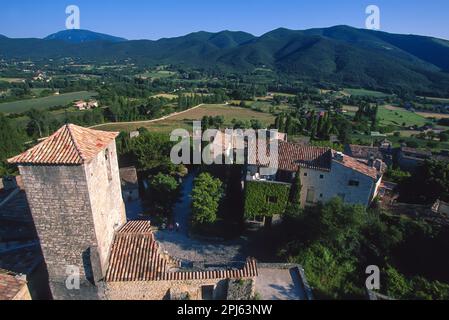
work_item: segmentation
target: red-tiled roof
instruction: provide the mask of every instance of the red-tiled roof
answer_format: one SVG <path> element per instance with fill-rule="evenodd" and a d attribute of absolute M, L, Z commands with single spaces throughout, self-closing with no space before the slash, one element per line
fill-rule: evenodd
<path fill-rule="evenodd" d="M 358 160 L 349 156 L 344 155 L 341 161 L 336 160 L 336 162 L 341 164 L 346 167 L 350 168 L 361 173 L 370 177 L 376 180 L 378 179 L 378 175 L 379 173 L 377 169 L 360 160 Z"/>
<path fill-rule="evenodd" d="M 177 272 L 169 272 L 170 265 L 174 265 L 179 268 L 181 264 L 167 255 L 162 255 L 159 251 L 159 247 L 151 231 L 150 221 L 134 221 L 126 223 L 116 235 L 111 251 L 109 266 L 106 276 L 106 281 L 113 282 L 136 281 L 159 281 L 207 279 L 245 278 L 257 276 L 257 266 L 255 260 L 249 259 L 243 269 L 235 269 L 191 272 L 175 271 Z"/>
<path fill-rule="evenodd" d="M 305 168 L 326 171 L 330 171 L 331 167 L 332 156 L 331 149 L 327 148 L 308 146 L 304 146 L 304 145 L 279 141 L 278 150 L 279 157 L 278 158 L 278 166 L 279 170 L 295 172 L 298 170 L 298 166 Z M 268 157 L 263 160 L 264 155 L 258 155 L 257 152 L 258 148 L 256 147 L 255 149 L 250 142 L 248 153 L 248 163 L 253 164 L 262 165 L 267 163 Z M 270 156 L 270 148 L 267 146 L 267 155 Z"/>
<path fill-rule="evenodd" d="M 383 157 L 382 153 L 378 147 L 374 147 L 357 145 L 347 145 L 345 148 L 346 153 L 350 156 L 356 158 L 369 160 L 372 156 L 376 159 L 383 159 Z"/>
<path fill-rule="evenodd" d="M 109 143 L 117 137 L 118 133 L 101 131 L 85 128 L 71 124 L 66 124 L 52 135 L 36 146 L 19 155 L 8 160 L 9 163 L 18 164 L 56 165 L 75 165 L 82 164 L 91 160 L 101 151 L 106 148 Z"/>
<path fill-rule="evenodd" d="M 336 152 L 329 148 L 322 147 L 306 146 L 298 144 L 285 142 L 279 142 L 278 150 L 279 154 L 278 162 L 278 169 L 285 171 L 296 172 L 298 167 L 331 172 L 332 162 L 336 153 Z M 377 180 L 378 176 L 378 172 L 376 168 L 369 166 L 366 162 L 344 155 L 342 160 L 337 162 L 348 168 L 350 168 Z M 259 161 L 261 157 L 252 151 L 250 143 L 248 153 L 249 163 L 263 166 L 263 164 L 268 162 Z M 267 147 L 267 153 L 269 156 L 270 152 L 269 147 Z"/>
<path fill-rule="evenodd" d="M 27 285 L 27 282 L 23 280 L 17 278 L 15 274 L 2 270 L 0 270 L 0 300 L 10 300 L 14 299 L 19 292 L 20 292 L 23 287 Z"/>

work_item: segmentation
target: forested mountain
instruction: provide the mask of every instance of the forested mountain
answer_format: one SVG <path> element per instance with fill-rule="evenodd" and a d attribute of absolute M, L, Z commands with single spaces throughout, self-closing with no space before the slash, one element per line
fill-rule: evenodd
<path fill-rule="evenodd" d="M 48 36 L 43 40 L 59 40 L 71 43 L 78 43 L 98 41 L 118 42 L 127 41 L 126 39 L 112 36 L 106 34 L 98 33 L 86 30 L 78 30 L 75 29 L 71 30 L 65 30 Z"/>
<path fill-rule="evenodd" d="M 90 41 L 81 41 L 82 37 L 77 38 L 79 43 L 67 42 L 67 32 L 58 33 L 63 36 L 49 36 L 46 40 L 34 39 L 18 39 L 0 38 L 0 58 L 51 58 L 72 57 L 101 62 L 131 59 L 136 63 L 185 65 L 197 68 L 219 68 L 224 71 L 235 72 L 253 72 L 257 67 L 294 79 L 380 89 L 406 89 L 421 93 L 432 92 L 449 95 L 449 41 L 423 36 L 393 34 L 343 26 L 336 27 L 298 31 L 280 28 L 258 37 L 242 32 L 223 31 L 218 33 L 200 32 L 192 33 L 181 37 L 161 39 L 157 41 L 143 40 L 130 41 L 105 35 L 97 40 L 89 36 Z"/>

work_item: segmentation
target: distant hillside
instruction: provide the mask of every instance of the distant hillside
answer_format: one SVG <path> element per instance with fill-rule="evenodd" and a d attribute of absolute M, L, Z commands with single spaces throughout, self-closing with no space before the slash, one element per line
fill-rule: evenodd
<path fill-rule="evenodd" d="M 64 42 L 33 39 L 0 39 L 0 57 L 29 58 L 48 58 L 73 57 L 101 62 L 122 60 L 132 58 L 136 63 L 157 64 L 164 63 L 183 65 L 199 68 L 215 68 L 236 73 L 251 72 L 260 67 L 272 70 L 279 75 L 295 79 L 349 86 L 391 90 L 406 89 L 421 93 L 433 93 L 449 96 L 449 42 L 445 40 L 421 36 L 392 34 L 343 26 L 337 26 L 329 28 L 313 29 L 299 31 L 282 28 L 274 30 L 258 37 L 242 32 L 225 31 L 217 33 L 201 32 L 192 33 L 181 37 L 162 39 L 155 41 L 144 40 L 132 41 L 68 41 Z M 66 39 L 71 33 L 64 32 Z M 58 36 L 61 41 L 64 36 Z"/>
<path fill-rule="evenodd" d="M 59 40 L 71 43 L 79 44 L 80 43 L 97 41 L 118 42 L 127 41 L 126 39 L 112 36 L 110 35 L 98 33 L 86 30 L 78 30 L 74 29 L 72 30 L 65 30 L 48 36 L 43 40 Z"/>

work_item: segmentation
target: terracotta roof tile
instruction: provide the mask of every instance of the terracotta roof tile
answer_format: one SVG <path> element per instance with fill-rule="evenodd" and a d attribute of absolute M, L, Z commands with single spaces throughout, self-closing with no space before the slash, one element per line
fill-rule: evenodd
<path fill-rule="evenodd" d="M 124 225 L 117 233 L 112 247 L 108 270 L 106 276 L 106 281 L 111 282 L 138 281 L 174 281 L 179 280 L 212 279 L 243 278 L 253 277 L 258 275 L 256 260 L 249 258 L 242 270 L 228 269 L 208 271 L 188 272 L 181 271 L 169 272 L 170 266 L 181 267 L 181 263 L 167 255 L 160 254 L 159 246 L 152 233 L 150 222 L 146 221 L 131 221 Z"/>
<path fill-rule="evenodd" d="M 4 270 L 0 270 L 0 300 L 13 300 L 23 287 L 27 285 L 27 282 L 18 278 L 15 274 L 8 272 Z"/>
<path fill-rule="evenodd" d="M 348 168 L 350 168 L 374 179 L 375 180 L 377 180 L 379 176 L 379 173 L 377 169 L 373 167 L 368 165 L 367 163 L 345 155 L 341 161 L 336 160 L 336 162 Z M 334 153 L 336 153 L 335 150 Z"/>
<path fill-rule="evenodd" d="M 278 147 L 278 152 L 279 156 L 278 159 L 279 163 L 278 164 L 279 170 L 295 172 L 297 171 L 299 166 L 305 168 L 326 171 L 330 171 L 332 158 L 331 149 L 327 148 L 308 146 L 280 141 Z M 267 162 L 267 158 L 263 159 L 265 155 L 257 155 L 257 148 L 252 148 L 251 144 L 249 144 L 248 157 L 248 162 L 251 164 L 255 164 L 260 165 Z M 267 146 L 267 156 L 270 156 L 270 148 Z"/>
<path fill-rule="evenodd" d="M 294 172 L 298 171 L 298 167 L 329 172 L 331 171 L 332 164 L 336 151 L 329 148 L 322 147 L 306 146 L 298 144 L 285 142 L 279 142 L 278 150 L 279 154 L 279 170 Z M 378 176 L 378 172 L 376 168 L 370 166 L 365 162 L 345 155 L 342 161 L 336 161 L 346 167 L 350 168 L 377 180 Z M 251 148 L 248 152 L 249 163 L 254 164 L 261 165 L 260 156 L 254 156 L 257 154 L 251 151 L 255 150 Z M 269 156 L 269 148 L 267 148 L 268 152 L 267 153 Z"/>
<path fill-rule="evenodd" d="M 9 163 L 16 164 L 58 165 L 77 165 L 82 164 L 91 160 L 113 140 L 117 137 L 118 133 L 101 131 L 85 128 L 71 124 L 66 124 L 52 135 L 36 146 L 19 155 L 8 160 Z"/>
<path fill-rule="evenodd" d="M 383 155 L 379 148 L 378 147 L 374 147 L 357 145 L 347 145 L 345 149 L 346 153 L 350 156 L 355 158 L 364 159 L 370 159 L 370 157 L 373 157 L 377 159 L 383 159 Z"/>

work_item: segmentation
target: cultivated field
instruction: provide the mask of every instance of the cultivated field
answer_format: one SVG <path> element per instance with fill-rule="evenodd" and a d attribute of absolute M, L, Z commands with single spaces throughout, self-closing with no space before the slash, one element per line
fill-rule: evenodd
<path fill-rule="evenodd" d="M 177 99 L 178 97 L 178 95 L 165 93 L 161 93 L 161 94 L 154 95 L 151 97 L 156 98 L 160 98 L 173 99 Z"/>
<path fill-rule="evenodd" d="M 159 79 L 168 78 L 176 75 L 176 72 L 169 71 L 163 70 L 159 70 L 161 71 L 148 71 L 141 74 L 139 76 L 148 78 Z"/>
<path fill-rule="evenodd" d="M 51 107 L 62 105 L 66 105 L 76 100 L 83 99 L 89 99 L 96 95 L 96 92 L 80 91 L 81 92 L 76 92 L 58 95 L 41 98 L 31 99 L 5 103 L 0 104 L 0 112 L 7 113 L 22 113 L 27 111 L 33 108 L 36 109 L 47 109 Z"/>
<path fill-rule="evenodd" d="M 389 125 L 398 126 L 415 126 L 413 125 L 422 126 L 427 122 L 425 118 L 415 113 L 402 108 L 395 107 L 391 106 L 380 106 L 378 113 L 378 118 L 381 124 L 385 126 Z"/>
<path fill-rule="evenodd" d="M 1 82 L 16 83 L 24 82 L 25 80 L 26 79 L 18 78 L 12 78 L 0 77 L 0 82 Z"/>
<path fill-rule="evenodd" d="M 360 96 L 369 96 L 373 97 L 380 98 L 384 97 L 389 96 L 388 94 L 376 91 L 369 90 L 363 89 L 355 89 L 345 88 L 342 93 L 347 95 Z"/>
<path fill-rule="evenodd" d="M 254 119 L 261 121 L 267 127 L 274 123 L 274 117 L 270 114 L 259 112 L 244 108 L 234 107 L 227 105 L 205 105 L 198 108 L 186 112 L 182 114 L 173 116 L 163 120 L 149 123 L 141 122 L 122 124 L 119 123 L 107 124 L 96 128 L 100 130 L 117 131 L 131 131 L 139 128 L 144 127 L 151 131 L 155 131 L 159 132 L 168 133 L 177 128 L 182 128 L 192 131 L 192 120 L 200 120 L 205 116 L 223 116 L 225 120 L 226 125 L 230 126 L 233 119 L 247 121 Z"/>
<path fill-rule="evenodd" d="M 442 119 L 449 118 L 449 114 L 434 113 L 430 112 L 417 112 L 415 113 L 425 118 L 427 118 Z"/>
<path fill-rule="evenodd" d="M 421 96 L 421 98 L 424 98 L 428 100 L 438 102 L 449 103 L 449 98 L 445 98 L 429 97 L 425 97 Z"/>

